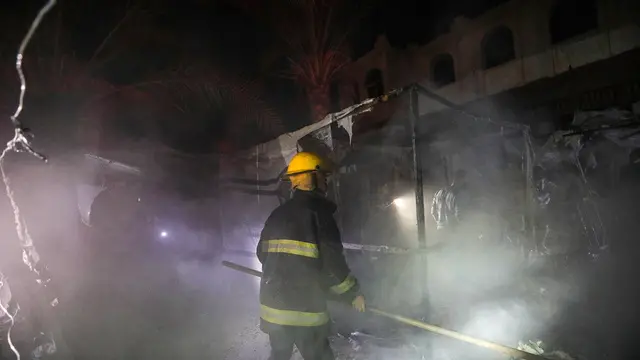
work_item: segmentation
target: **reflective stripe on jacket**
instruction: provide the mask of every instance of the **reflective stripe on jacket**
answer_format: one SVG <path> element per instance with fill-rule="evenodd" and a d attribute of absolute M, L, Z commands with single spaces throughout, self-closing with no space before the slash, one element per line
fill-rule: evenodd
<path fill-rule="evenodd" d="M 273 211 L 265 223 L 257 249 L 257 255 L 263 266 L 263 275 L 260 292 L 261 312 L 261 328 L 267 332 L 282 326 L 322 326 L 328 324 L 329 320 L 326 303 L 329 298 L 351 302 L 359 293 L 359 287 L 356 278 L 352 276 L 343 254 L 343 249 L 338 228 L 333 217 L 336 206 L 325 198 L 311 192 L 296 191 L 291 199 Z"/>
<path fill-rule="evenodd" d="M 267 240 L 262 242 L 263 247 L 262 251 L 269 253 L 283 253 L 308 257 L 313 258 L 318 258 L 319 256 L 318 248 L 316 244 L 314 244 L 293 240 L 275 239 L 273 240 Z"/>
<path fill-rule="evenodd" d="M 328 313 L 326 311 L 320 312 L 307 312 L 275 309 L 261 304 L 261 319 L 269 322 L 273 324 L 289 326 L 320 326 L 328 323 L 329 319 Z"/>

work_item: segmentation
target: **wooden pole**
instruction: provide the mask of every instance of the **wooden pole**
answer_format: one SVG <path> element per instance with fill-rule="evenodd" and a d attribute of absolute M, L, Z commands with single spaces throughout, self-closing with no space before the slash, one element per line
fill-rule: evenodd
<path fill-rule="evenodd" d="M 493 350 L 518 359 L 531 360 L 541 360 L 545 359 L 544 357 L 506 346 L 480 339 L 436 326 L 413 319 L 390 313 L 374 308 L 368 307 L 367 311 L 393 320 L 403 324 L 415 327 L 434 333 L 451 338 L 487 349 Z M 227 267 L 253 276 L 262 277 L 262 272 L 237 264 L 223 260 L 222 265 Z"/>

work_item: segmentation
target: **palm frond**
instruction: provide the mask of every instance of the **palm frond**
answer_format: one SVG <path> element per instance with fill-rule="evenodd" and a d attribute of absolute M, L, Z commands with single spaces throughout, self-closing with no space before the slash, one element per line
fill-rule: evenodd
<path fill-rule="evenodd" d="M 265 10 L 263 2 L 255 0 L 243 0 L 232 2 L 271 28 L 282 38 L 287 48 L 281 50 L 289 58 L 290 70 L 285 77 L 301 82 L 305 86 L 325 86 L 332 81 L 335 76 L 350 60 L 348 51 L 344 51 L 346 46 L 349 31 L 353 25 L 361 16 L 357 14 L 350 16 L 339 16 L 339 12 L 348 10 L 344 3 L 337 0 L 275 0 L 269 3 L 269 10 Z"/>
<path fill-rule="evenodd" d="M 218 138 L 229 136 L 238 144 L 248 145 L 253 142 L 272 138 L 284 132 L 284 127 L 281 119 L 274 110 L 262 99 L 252 83 L 238 79 L 213 66 L 202 66 L 195 65 L 180 67 L 164 75 L 158 80 L 141 87 L 141 90 L 146 91 L 175 112 L 175 119 L 181 118 L 188 120 L 174 126 L 192 126 L 190 119 L 203 119 L 204 123 L 199 125 L 206 127 L 208 123 L 215 122 L 221 123 L 226 130 L 226 134 L 218 134 Z"/>

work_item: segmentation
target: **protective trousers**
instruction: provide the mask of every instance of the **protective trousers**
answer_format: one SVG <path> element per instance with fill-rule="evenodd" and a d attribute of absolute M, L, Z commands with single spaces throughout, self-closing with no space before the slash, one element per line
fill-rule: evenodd
<path fill-rule="evenodd" d="M 330 346 L 327 336 L 327 330 L 323 327 L 289 327 L 279 330 L 269 332 L 271 351 L 270 360 L 290 360 L 293 354 L 293 347 L 296 346 L 304 360 L 336 360 Z"/>

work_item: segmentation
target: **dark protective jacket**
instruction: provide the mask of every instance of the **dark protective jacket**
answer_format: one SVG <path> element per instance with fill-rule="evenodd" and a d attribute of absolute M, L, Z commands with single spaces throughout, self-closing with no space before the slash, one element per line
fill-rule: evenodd
<path fill-rule="evenodd" d="M 266 332 L 289 326 L 326 326 L 330 322 L 325 301 L 332 299 L 350 302 L 359 294 L 359 286 L 355 277 L 351 274 L 345 259 L 339 231 L 333 216 L 337 206 L 322 196 L 312 192 L 295 191 L 291 199 L 274 210 L 267 220 L 257 247 L 257 255 L 263 266 L 263 274 L 260 291 L 261 313 L 261 329 Z"/>

